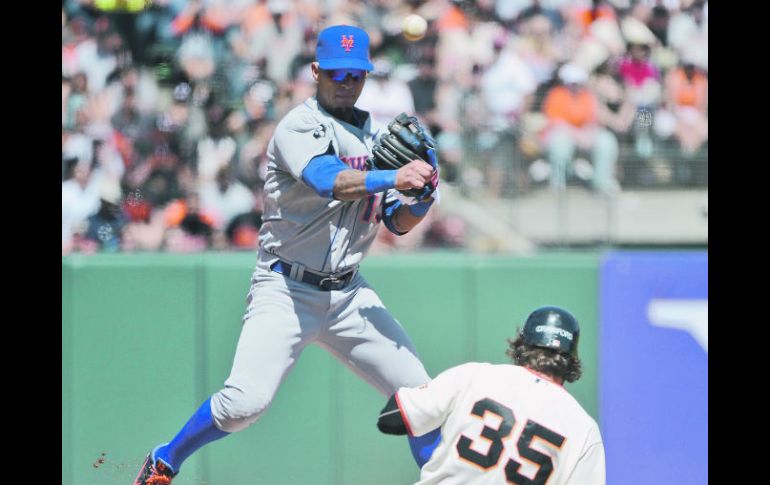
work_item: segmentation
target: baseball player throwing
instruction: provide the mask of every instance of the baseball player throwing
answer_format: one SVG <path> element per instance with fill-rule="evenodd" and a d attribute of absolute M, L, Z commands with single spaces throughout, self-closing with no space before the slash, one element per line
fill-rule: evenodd
<path fill-rule="evenodd" d="M 440 426 L 441 438 L 430 459 L 422 468 L 419 485 L 437 484 L 476 485 L 510 484 L 523 485 L 605 485 L 605 459 L 602 439 L 596 423 L 562 385 L 564 381 L 573 382 L 581 377 L 581 366 L 577 354 L 579 324 L 570 313 L 558 307 L 542 307 L 531 313 L 515 341 L 509 340 L 508 354 L 516 365 L 495 365 L 483 363 L 468 363 L 446 370 L 428 384 L 415 388 L 401 388 L 390 400 L 379 416 L 378 427 L 383 433 L 419 435 Z"/>
<path fill-rule="evenodd" d="M 418 386 L 430 380 L 408 336 L 357 269 L 375 237 L 380 221 L 393 233 L 403 235 L 418 224 L 430 208 L 437 183 L 437 163 L 431 149 L 428 161 L 418 158 L 392 170 L 366 170 L 378 135 L 390 130 L 354 106 L 373 67 L 369 60 L 369 38 L 365 31 L 353 26 L 335 26 L 324 29 L 319 35 L 312 73 L 317 83 L 317 94 L 289 112 L 279 123 L 268 148 L 268 168 L 265 187 L 265 204 L 257 265 L 253 275 L 244 318 L 231 372 L 222 389 L 207 399 L 172 440 L 150 451 L 133 485 L 168 484 L 178 474 L 183 462 L 201 446 L 252 425 L 266 410 L 282 382 L 307 345 L 314 342 L 322 346 L 386 396 L 400 388 Z M 419 197 L 410 200 L 396 196 L 396 192 L 419 191 Z M 413 450 L 420 446 L 420 441 L 412 441 Z"/>

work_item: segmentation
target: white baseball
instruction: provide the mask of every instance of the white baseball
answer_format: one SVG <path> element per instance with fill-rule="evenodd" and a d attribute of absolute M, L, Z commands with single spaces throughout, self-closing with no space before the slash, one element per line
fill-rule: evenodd
<path fill-rule="evenodd" d="M 421 16 L 417 14 L 411 14 L 404 18 L 402 25 L 402 31 L 404 36 L 407 40 L 414 41 L 421 39 L 425 35 L 427 28 L 427 21 Z"/>

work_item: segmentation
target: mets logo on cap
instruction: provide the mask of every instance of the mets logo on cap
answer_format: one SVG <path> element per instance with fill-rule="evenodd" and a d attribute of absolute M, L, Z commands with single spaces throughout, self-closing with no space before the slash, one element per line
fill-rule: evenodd
<path fill-rule="evenodd" d="M 328 70 L 349 68 L 370 71 L 374 69 L 369 59 L 369 36 L 365 31 L 357 27 L 345 25 L 330 26 L 319 33 L 316 51 L 316 56 L 320 69 Z"/>
<path fill-rule="evenodd" d="M 341 44 L 343 48 L 344 48 L 346 52 L 350 52 L 352 48 L 354 45 L 354 39 L 352 34 L 349 38 L 344 35 L 342 35 L 342 39 Z"/>

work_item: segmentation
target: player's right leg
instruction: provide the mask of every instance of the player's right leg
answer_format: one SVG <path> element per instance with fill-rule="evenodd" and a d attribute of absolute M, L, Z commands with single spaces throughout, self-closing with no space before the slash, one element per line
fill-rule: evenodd
<path fill-rule="evenodd" d="M 269 406 L 281 383 L 296 362 L 302 350 L 317 333 L 321 322 L 312 316 L 325 314 L 325 309 L 315 308 L 319 303 L 316 290 L 287 279 L 280 274 L 258 270 L 249 294 L 248 304 L 230 375 L 222 389 L 206 400 L 170 443 L 157 446 L 148 456 L 133 485 L 167 484 L 178 472 L 183 462 L 199 448 L 230 433 L 244 429 L 257 420 Z"/>

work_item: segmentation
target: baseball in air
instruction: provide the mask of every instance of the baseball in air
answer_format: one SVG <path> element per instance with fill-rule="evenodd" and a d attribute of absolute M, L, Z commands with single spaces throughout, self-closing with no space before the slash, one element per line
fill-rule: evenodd
<path fill-rule="evenodd" d="M 421 16 L 417 14 L 411 14 L 404 18 L 402 25 L 402 31 L 405 38 L 410 41 L 416 41 L 424 37 L 427 29 L 427 21 Z"/>

